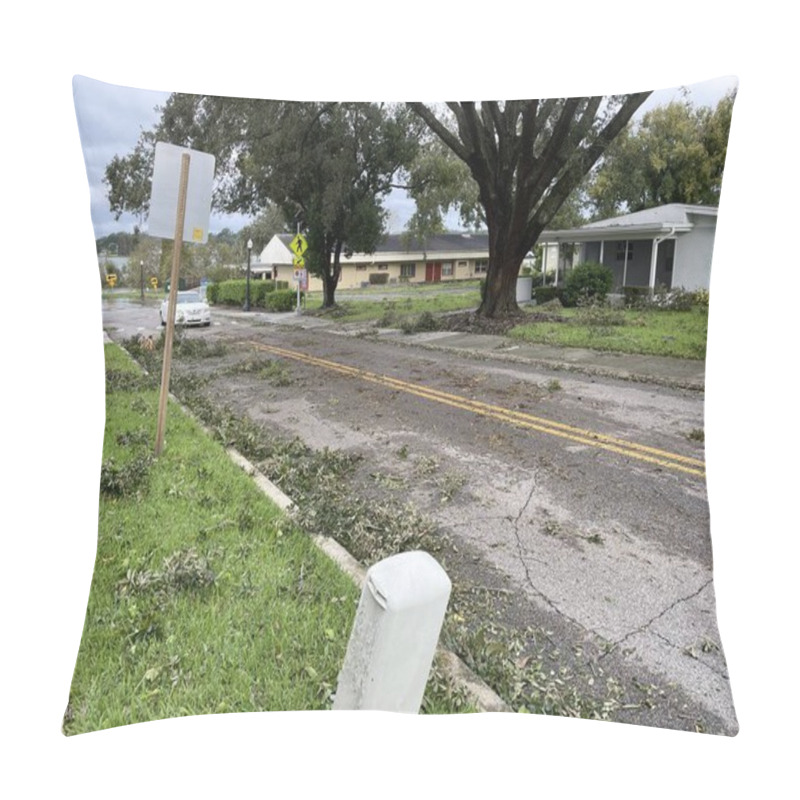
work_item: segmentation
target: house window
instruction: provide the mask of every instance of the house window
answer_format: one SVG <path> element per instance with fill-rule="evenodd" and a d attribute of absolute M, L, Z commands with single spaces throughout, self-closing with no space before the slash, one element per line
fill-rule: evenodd
<path fill-rule="evenodd" d="M 475 261 L 474 274 L 486 274 L 488 270 L 488 260 Z"/>
<path fill-rule="evenodd" d="M 358 265 L 356 265 L 356 270 L 359 271 L 366 271 L 367 267 L 366 265 L 360 264 Z"/>
<path fill-rule="evenodd" d="M 402 278 L 415 278 L 416 264 L 401 264 L 401 272 L 400 274 Z"/>
<path fill-rule="evenodd" d="M 626 261 L 626 245 L 627 247 L 627 262 L 633 259 L 633 242 L 621 241 L 617 243 L 616 258 L 617 261 Z"/>
<path fill-rule="evenodd" d="M 377 265 L 379 270 L 387 270 L 389 269 L 389 265 L 386 263 L 382 264 L 379 264 Z"/>
<path fill-rule="evenodd" d="M 442 276 L 453 276 L 453 262 L 447 262 L 442 264 Z"/>
<path fill-rule="evenodd" d="M 458 263 L 458 267 L 461 268 L 466 268 L 467 266 L 467 262 L 465 261 L 459 261 Z"/>

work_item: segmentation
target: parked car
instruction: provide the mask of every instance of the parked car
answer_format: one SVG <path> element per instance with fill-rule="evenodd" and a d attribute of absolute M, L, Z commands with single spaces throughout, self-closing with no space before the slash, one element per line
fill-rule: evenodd
<path fill-rule="evenodd" d="M 175 315 L 175 325 L 200 325 L 209 326 L 211 322 L 210 307 L 197 291 L 179 291 L 177 295 L 177 301 Z M 161 305 L 160 314 L 161 325 L 165 326 L 168 318 L 169 298 L 165 298 Z"/>

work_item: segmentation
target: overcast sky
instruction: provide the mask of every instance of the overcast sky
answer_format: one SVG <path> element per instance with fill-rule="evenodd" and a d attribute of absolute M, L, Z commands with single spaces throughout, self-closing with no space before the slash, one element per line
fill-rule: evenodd
<path fill-rule="evenodd" d="M 114 85 L 76 75 L 73 82 L 74 99 L 90 190 L 91 215 L 97 238 L 119 230 L 131 231 L 137 220 L 126 213 L 117 222 L 109 210 L 105 187 L 102 182 L 105 167 L 115 155 L 125 156 L 132 150 L 142 130 L 150 129 L 159 119 L 158 107 L 169 97 L 169 92 L 146 90 Z M 722 96 L 737 84 L 734 78 L 723 77 L 689 86 L 691 100 L 697 105 L 715 105 Z M 400 192 L 393 192 L 387 204 L 390 214 L 389 225 L 392 232 L 400 232 L 413 211 L 413 204 Z M 214 212 L 212 216 L 210 230 L 214 234 L 226 227 L 236 231 L 248 221 L 243 215 L 224 215 Z M 640 110 L 639 115 L 657 105 L 667 103 L 679 96 L 680 87 L 655 92 Z M 457 224 L 457 219 L 452 219 L 450 224 Z"/>

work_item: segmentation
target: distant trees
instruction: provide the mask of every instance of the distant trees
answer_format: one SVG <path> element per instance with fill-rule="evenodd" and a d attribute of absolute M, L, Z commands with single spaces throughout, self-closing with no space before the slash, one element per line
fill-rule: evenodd
<path fill-rule="evenodd" d="M 608 218 L 623 212 L 632 212 L 659 205 L 675 203 L 718 205 L 735 93 L 730 93 L 720 100 L 715 108 L 694 106 L 687 98 L 654 108 L 624 130 L 607 150 L 599 166 L 585 186 L 587 203 L 593 218 Z"/>

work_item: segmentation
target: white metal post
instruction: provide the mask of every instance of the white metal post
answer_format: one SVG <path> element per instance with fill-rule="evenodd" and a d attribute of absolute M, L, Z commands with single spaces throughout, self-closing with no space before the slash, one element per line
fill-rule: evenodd
<path fill-rule="evenodd" d="M 383 710 L 416 714 L 419 710 L 439 637 L 451 589 L 451 582 L 444 570 L 427 552 L 415 551 L 392 556 L 379 562 L 368 570 L 339 679 L 333 709 L 338 710 Z"/>

